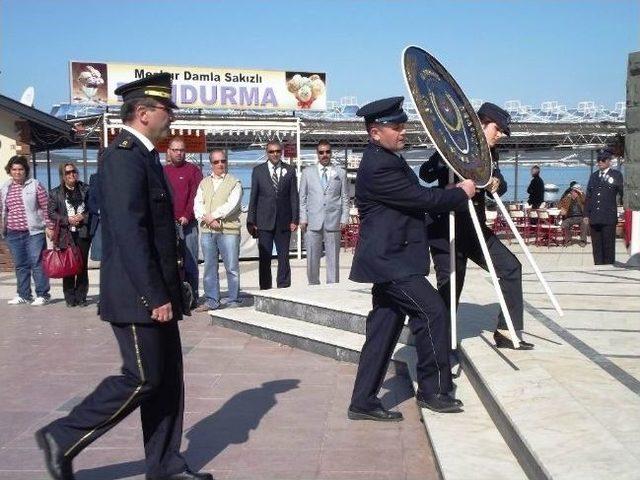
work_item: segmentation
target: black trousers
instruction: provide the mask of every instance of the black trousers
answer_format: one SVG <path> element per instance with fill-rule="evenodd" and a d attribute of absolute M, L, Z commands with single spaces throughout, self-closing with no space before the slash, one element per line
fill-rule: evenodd
<path fill-rule="evenodd" d="M 164 476 L 183 472 L 187 467 L 179 452 L 182 437 L 184 402 L 183 373 L 181 344 L 177 321 L 173 321 L 166 324 L 111 324 L 123 358 L 122 374 L 105 378 L 87 397 L 66 416 L 51 423 L 47 428 L 68 457 L 73 458 L 82 450 L 113 427 L 135 409 L 140 406 L 146 461 L 147 476 Z"/>
<path fill-rule="evenodd" d="M 521 264 L 515 255 L 491 232 L 485 230 L 485 237 L 489 253 L 515 330 L 523 330 L 523 308 L 522 269 Z M 456 221 L 456 305 L 458 304 L 465 280 L 467 261 L 471 260 L 486 271 L 488 270 L 481 247 L 472 225 L 468 225 L 463 218 L 461 222 Z M 438 290 L 448 310 L 450 303 L 450 271 L 448 221 L 448 217 L 445 222 L 442 218 L 437 226 L 433 224 L 429 226 L 430 250 L 435 268 Z M 500 311 L 497 328 L 502 329 L 507 329 L 507 325 L 502 311 Z"/>
<path fill-rule="evenodd" d="M 88 290 L 89 286 L 87 261 L 91 243 L 91 238 L 82 238 L 78 236 L 77 232 L 72 232 L 72 236 L 74 241 L 79 248 L 82 254 L 83 264 L 83 269 L 78 275 L 65 277 L 63 279 L 63 290 L 65 301 L 72 303 L 81 302 L 86 300 Z"/>
<path fill-rule="evenodd" d="M 361 353 L 351 401 L 351 406 L 367 410 L 376 408 L 381 405 L 377 396 L 381 387 L 393 352 L 404 324 L 405 316 L 409 316 L 409 326 L 414 335 L 418 360 L 417 365 L 418 384 L 421 391 L 425 394 L 450 392 L 453 387 L 450 370 L 447 320 L 446 309 L 438 293 L 424 276 L 411 276 L 389 282 L 376 284 L 372 287 L 373 309 L 369 312 L 366 322 L 366 340 Z"/>
<path fill-rule="evenodd" d="M 616 225 L 595 224 L 590 226 L 594 265 L 608 264 L 615 264 L 615 243 Z"/>
<path fill-rule="evenodd" d="M 289 257 L 289 250 L 291 235 L 290 229 L 284 230 L 277 229 L 273 230 L 258 230 L 259 266 L 259 285 L 261 290 L 272 288 L 272 281 L 271 264 L 273 245 L 275 241 L 278 262 L 277 275 L 277 288 L 284 288 L 289 287 L 291 283 L 291 275 Z"/>

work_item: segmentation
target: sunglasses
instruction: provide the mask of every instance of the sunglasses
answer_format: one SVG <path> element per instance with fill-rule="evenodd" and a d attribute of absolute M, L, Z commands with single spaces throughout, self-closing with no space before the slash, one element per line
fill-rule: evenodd
<path fill-rule="evenodd" d="M 174 112 L 173 109 L 160 105 L 157 105 L 153 106 L 148 106 L 147 108 L 157 109 L 164 110 L 170 116 L 174 116 Z"/>
<path fill-rule="evenodd" d="M 267 152 L 270 154 L 280 153 L 283 150 L 279 149 L 275 149 L 273 150 L 268 150 Z"/>
<path fill-rule="evenodd" d="M 75 170 L 65 170 L 64 173 L 65 175 L 76 174 L 78 173 L 78 171 L 74 169 Z"/>
<path fill-rule="evenodd" d="M 331 154 L 331 150 L 319 150 L 318 153 L 319 155 L 330 154 Z"/>
<path fill-rule="evenodd" d="M 228 161 L 225 159 L 221 159 L 223 160 L 213 160 L 211 163 L 214 165 L 223 164 L 227 164 Z"/>

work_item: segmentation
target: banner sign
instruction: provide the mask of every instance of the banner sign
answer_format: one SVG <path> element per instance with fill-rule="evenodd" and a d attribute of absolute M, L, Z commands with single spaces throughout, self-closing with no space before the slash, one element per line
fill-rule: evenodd
<path fill-rule="evenodd" d="M 89 62 L 70 61 L 70 73 L 71 103 L 86 103 L 102 105 L 121 105 L 121 98 L 112 93 L 118 86 L 156 73 L 167 72 L 172 75 L 173 85 L 172 99 L 181 108 L 274 110 L 326 110 L 326 73 L 259 70 L 231 68 L 216 68 Z"/>
<path fill-rule="evenodd" d="M 492 174 L 492 164 L 490 151 L 477 115 L 461 89 L 455 80 L 437 59 L 421 48 L 409 45 L 404 51 L 402 57 L 402 67 L 408 89 L 415 104 L 422 124 L 440 155 L 459 177 L 475 180 L 479 187 L 487 186 Z"/>
<path fill-rule="evenodd" d="M 156 143 L 155 147 L 158 152 L 162 153 L 166 152 L 172 139 L 177 137 L 183 139 L 185 146 L 185 153 L 207 153 L 206 142 L 206 136 L 205 131 L 201 130 L 196 133 L 192 132 L 192 133 L 183 132 L 182 134 L 171 134 Z M 120 128 L 108 127 L 107 144 L 111 144 L 120 132 Z"/>

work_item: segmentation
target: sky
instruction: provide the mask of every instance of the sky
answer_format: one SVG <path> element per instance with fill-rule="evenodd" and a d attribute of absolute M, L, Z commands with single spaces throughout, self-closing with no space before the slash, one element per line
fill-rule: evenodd
<path fill-rule="evenodd" d="M 400 66 L 400 54 L 406 45 L 418 45 L 435 55 L 456 79 L 468 97 L 502 104 L 513 98 L 537 107 L 543 101 L 555 100 L 572 108 L 580 101 L 590 100 L 610 108 L 625 99 L 628 53 L 640 50 L 640 1 L 634 0 L 573 1 L 461 0 L 450 1 L 406 0 L 371 1 L 323 0 L 310 1 L 184 0 L 176 1 L 122 0 L 0 0 L 0 93 L 18 100 L 27 86 L 35 86 L 35 107 L 48 112 L 53 104 L 69 101 L 69 60 L 327 72 L 327 94 L 330 101 L 354 95 L 360 103 L 377 98 L 407 94 Z"/>

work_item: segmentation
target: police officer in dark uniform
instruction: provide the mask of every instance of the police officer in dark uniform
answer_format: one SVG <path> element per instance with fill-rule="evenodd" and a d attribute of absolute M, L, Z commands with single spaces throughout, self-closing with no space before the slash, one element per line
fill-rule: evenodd
<path fill-rule="evenodd" d="M 623 176 L 621 172 L 611 169 L 611 160 L 614 155 L 613 149 L 605 148 L 598 153 L 597 160 L 598 171 L 594 172 L 589 179 L 586 195 L 585 216 L 590 226 L 593 255 L 595 265 L 615 263 L 615 242 L 616 226 L 618 218 L 617 211 L 617 198 L 619 194 L 621 201 L 623 194 Z"/>
<path fill-rule="evenodd" d="M 369 103 L 358 110 L 357 115 L 364 117 L 370 141 L 363 154 L 356 180 L 355 195 L 360 217 L 360 235 L 349 278 L 355 282 L 372 283 L 373 308 L 366 319 L 366 339 L 361 354 L 348 416 L 352 420 L 402 421 L 401 412 L 385 410 L 377 396 L 407 314 L 410 318 L 410 327 L 414 335 L 418 359 L 417 365 L 418 385 L 417 401 L 420 406 L 440 412 L 460 412 L 462 403 L 449 395 L 453 387 L 450 369 L 446 309 L 436 291 L 426 280 L 429 264 L 425 215 L 427 211 L 447 211 L 463 203 L 475 193 L 475 185 L 470 179 L 460 183 L 457 188 L 442 190 L 423 187 L 405 160 L 398 152 L 404 147 L 407 116 L 402 107 L 403 97 L 393 97 Z"/>
<path fill-rule="evenodd" d="M 485 190 L 479 190 L 473 198 L 473 203 L 499 282 L 507 307 L 520 342 L 519 350 L 529 350 L 533 348 L 533 344 L 522 340 L 523 315 L 522 271 L 520 262 L 486 225 L 485 200 Z M 464 283 L 468 258 L 484 269 L 488 269 L 466 203 L 455 210 L 456 244 L 456 305 L 459 300 Z M 449 214 L 434 215 L 434 222 L 429 225 L 430 249 L 436 272 L 438 289 L 448 309 L 450 304 L 450 271 Z M 494 148 L 498 140 L 504 135 L 510 136 L 510 117 L 508 113 L 496 105 L 487 102 L 482 105 L 478 111 L 484 133 L 494 158 L 498 158 Z M 420 167 L 420 178 L 429 183 L 437 180 L 439 188 L 444 188 L 449 182 L 449 169 L 437 152 Z M 493 337 L 498 348 L 513 348 L 513 342 L 509 339 L 507 326 L 503 315 L 500 311 L 498 325 Z M 497 167 L 487 189 L 488 193 L 495 192 L 502 196 L 507 190 L 507 184 Z"/>
<path fill-rule="evenodd" d="M 105 378 L 69 415 L 52 422 L 36 433 L 36 440 L 44 451 L 48 471 L 55 480 L 73 479 L 72 461 L 75 456 L 140 406 L 145 450 L 147 479 L 165 480 L 212 479 L 212 475 L 191 472 L 179 452 L 182 434 L 184 405 L 182 351 L 177 321 L 183 317 L 183 305 L 177 260 L 176 236 L 171 199 L 154 143 L 168 134 L 175 106 L 171 99 L 171 76 L 166 73 L 153 75 L 119 87 L 114 92 L 124 98 L 120 113 L 124 123 L 122 131 L 105 151 L 99 170 L 103 248 L 100 276 L 100 315 L 102 320 L 110 322 L 121 352 L 123 361 L 122 374 Z"/>

